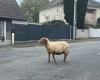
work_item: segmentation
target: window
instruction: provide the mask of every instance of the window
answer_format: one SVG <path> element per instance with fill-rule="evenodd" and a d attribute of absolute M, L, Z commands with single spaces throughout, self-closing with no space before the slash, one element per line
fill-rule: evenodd
<path fill-rule="evenodd" d="M 87 13 L 93 13 L 97 10 L 94 9 L 87 9 Z"/>

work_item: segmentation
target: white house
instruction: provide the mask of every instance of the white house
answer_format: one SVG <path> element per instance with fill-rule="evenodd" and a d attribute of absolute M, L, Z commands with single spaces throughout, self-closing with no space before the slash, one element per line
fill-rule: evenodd
<path fill-rule="evenodd" d="M 39 14 L 39 23 L 43 23 L 49 21 L 56 20 L 60 20 L 65 21 L 64 17 L 63 4 L 63 0 L 57 0 L 59 1 L 46 6 L 42 9 L 41 10 Z M 92 0 L 89 0 L 88 2 L 88 6 L 86 15 L 85 22 L 87 24 L 91 24 L 95 25 L 97 20 L 100 16 L 100 3 L 97 2 Z"/>

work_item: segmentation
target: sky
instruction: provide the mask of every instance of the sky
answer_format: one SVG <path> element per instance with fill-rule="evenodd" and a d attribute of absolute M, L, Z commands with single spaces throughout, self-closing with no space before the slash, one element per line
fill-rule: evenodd
<path fill-rule="evenodd" d="M 100 2 L 100 0 L 94 0 L 99 2 Z"/>
<path fill-rule="evenodd" d="M 20 2 L 24 0 L 16 0 L 18 4 L 22 3 Z"/>
<path fill-rule="evenodd" d="M 19 5 L 21 1 L 22 1 L 24 0 L 16 0 L 18 3 Z M 100 2 L 100 0 L 94 0 L 99 2 Z"/>

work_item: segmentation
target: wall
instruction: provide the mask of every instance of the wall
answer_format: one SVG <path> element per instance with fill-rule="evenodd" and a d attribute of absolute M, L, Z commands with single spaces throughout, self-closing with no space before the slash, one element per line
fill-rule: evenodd
<path fill-rule="evenodd" d="M 96 15 L 97 9 L 93 8 L 88 8 L 87 11 L 85 18 L 85 24 L 91 24 L 96 25 Z"/>
<path fill-rule="evenodd" d="M 88 38 L 89 36 L 89 30 L 87 29 L 77 29 L 76 36 L 76 38 Z"/>
<path fill-rule="evenodd" d="M 59 5 L 58 7 L 55 7 L 44 10 L 40 11 L 39 18 L 39 23 L 41 23 L 54 20 L 60 20 L 65 21 L 64 18 L 64 16 L 63 5 Z"/>
<path fill-rule="evenodd" d="M 90 29 L 78 29 L 76 34 L 76 38 L 82 38 L 95 37 L 100 37 L 100 29 L 88 28 Z"/>
<path fill-rule="evenodd" d="M 12 20 L 7 20 L 6 23 L 6 40 L 11 40 L 11 32 Z"/>
<path fill-rule="evenodd" d="M 97 8 L 96 15 L 96 21 L 100 16 L 100 8 Z"/>
<path fill-rule="evenodd" d="M 92 37 L 100 37 L 100 29 L 98 29 L 90 28 L 89 31 L 89 36 Z"/>

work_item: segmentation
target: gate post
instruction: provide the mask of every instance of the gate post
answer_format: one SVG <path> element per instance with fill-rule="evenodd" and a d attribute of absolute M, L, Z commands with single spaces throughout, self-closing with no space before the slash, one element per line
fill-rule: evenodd
<path fill-rule="evenodd" d="M 11 45 L 12 44 L 16 43 L 15 42 L 15 33 L 12 33 Z"/>
<path fill-rule="evenodd" d="M 15 28 L 16 27 L 12 26 L 11 33 L 11 44 L 14 44 L 15 42 Z"/>
<path fill-rule="evenodd" d="M 70 41 L 72 38 L 72 25 L 70 25 Z"/>

